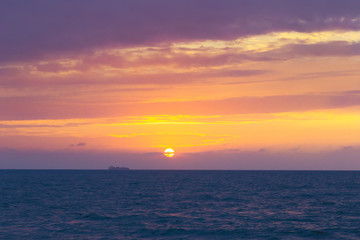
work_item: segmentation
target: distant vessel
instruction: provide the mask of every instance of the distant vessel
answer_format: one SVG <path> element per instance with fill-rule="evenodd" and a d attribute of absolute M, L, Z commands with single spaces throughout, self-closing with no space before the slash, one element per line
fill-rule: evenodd
<path fill-rule="evenodd" d="M 124 167 L 119 167 L 111 166 L 107 168 L 109 169 L 107 170 L 130 170 L 130 168 Z"/>

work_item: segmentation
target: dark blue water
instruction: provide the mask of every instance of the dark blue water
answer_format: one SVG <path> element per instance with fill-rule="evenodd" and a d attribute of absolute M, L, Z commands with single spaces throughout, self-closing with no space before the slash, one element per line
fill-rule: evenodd
<path fill-rule="evenodd" d="M 0 175 L 0 239 L 260 239 L 307 239 L 312 238 L 335 239 L 358 239 L 360 235 L 360 172 L 269 171 L 31 171 L 15 171 L 1 170 Z"/>

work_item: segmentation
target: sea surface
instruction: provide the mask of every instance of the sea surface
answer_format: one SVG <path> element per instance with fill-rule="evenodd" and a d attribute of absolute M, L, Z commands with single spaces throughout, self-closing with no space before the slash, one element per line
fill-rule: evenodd
<path fill-rule="evenodd" d="M 352 171 L 192 171 L 119 171 L 47 170 L 0 170 L 0 239 L 319 239 L 360 239 L 360 172 Z"/>

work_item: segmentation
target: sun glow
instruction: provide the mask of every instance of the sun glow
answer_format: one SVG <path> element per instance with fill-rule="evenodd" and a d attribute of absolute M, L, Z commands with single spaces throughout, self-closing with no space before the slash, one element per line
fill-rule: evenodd
<path fill-rule="evenodd" d="M 174 156 L 175 154 L 174 150 L 171 148 L 167 148 L 166 150 L 165 148 L 164 154 L 165 156 L 170 158 Z"/>

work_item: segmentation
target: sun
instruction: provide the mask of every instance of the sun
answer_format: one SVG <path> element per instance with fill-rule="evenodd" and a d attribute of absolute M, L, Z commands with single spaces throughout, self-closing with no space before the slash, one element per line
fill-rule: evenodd
<path fill-rule="evenodd" d="M 175 151 L 171 148 L 167 148 L 166 150 L 165 148 L 164 154 L 165 156 L 170 158 L 174 156 L 175 155 Z"/>

